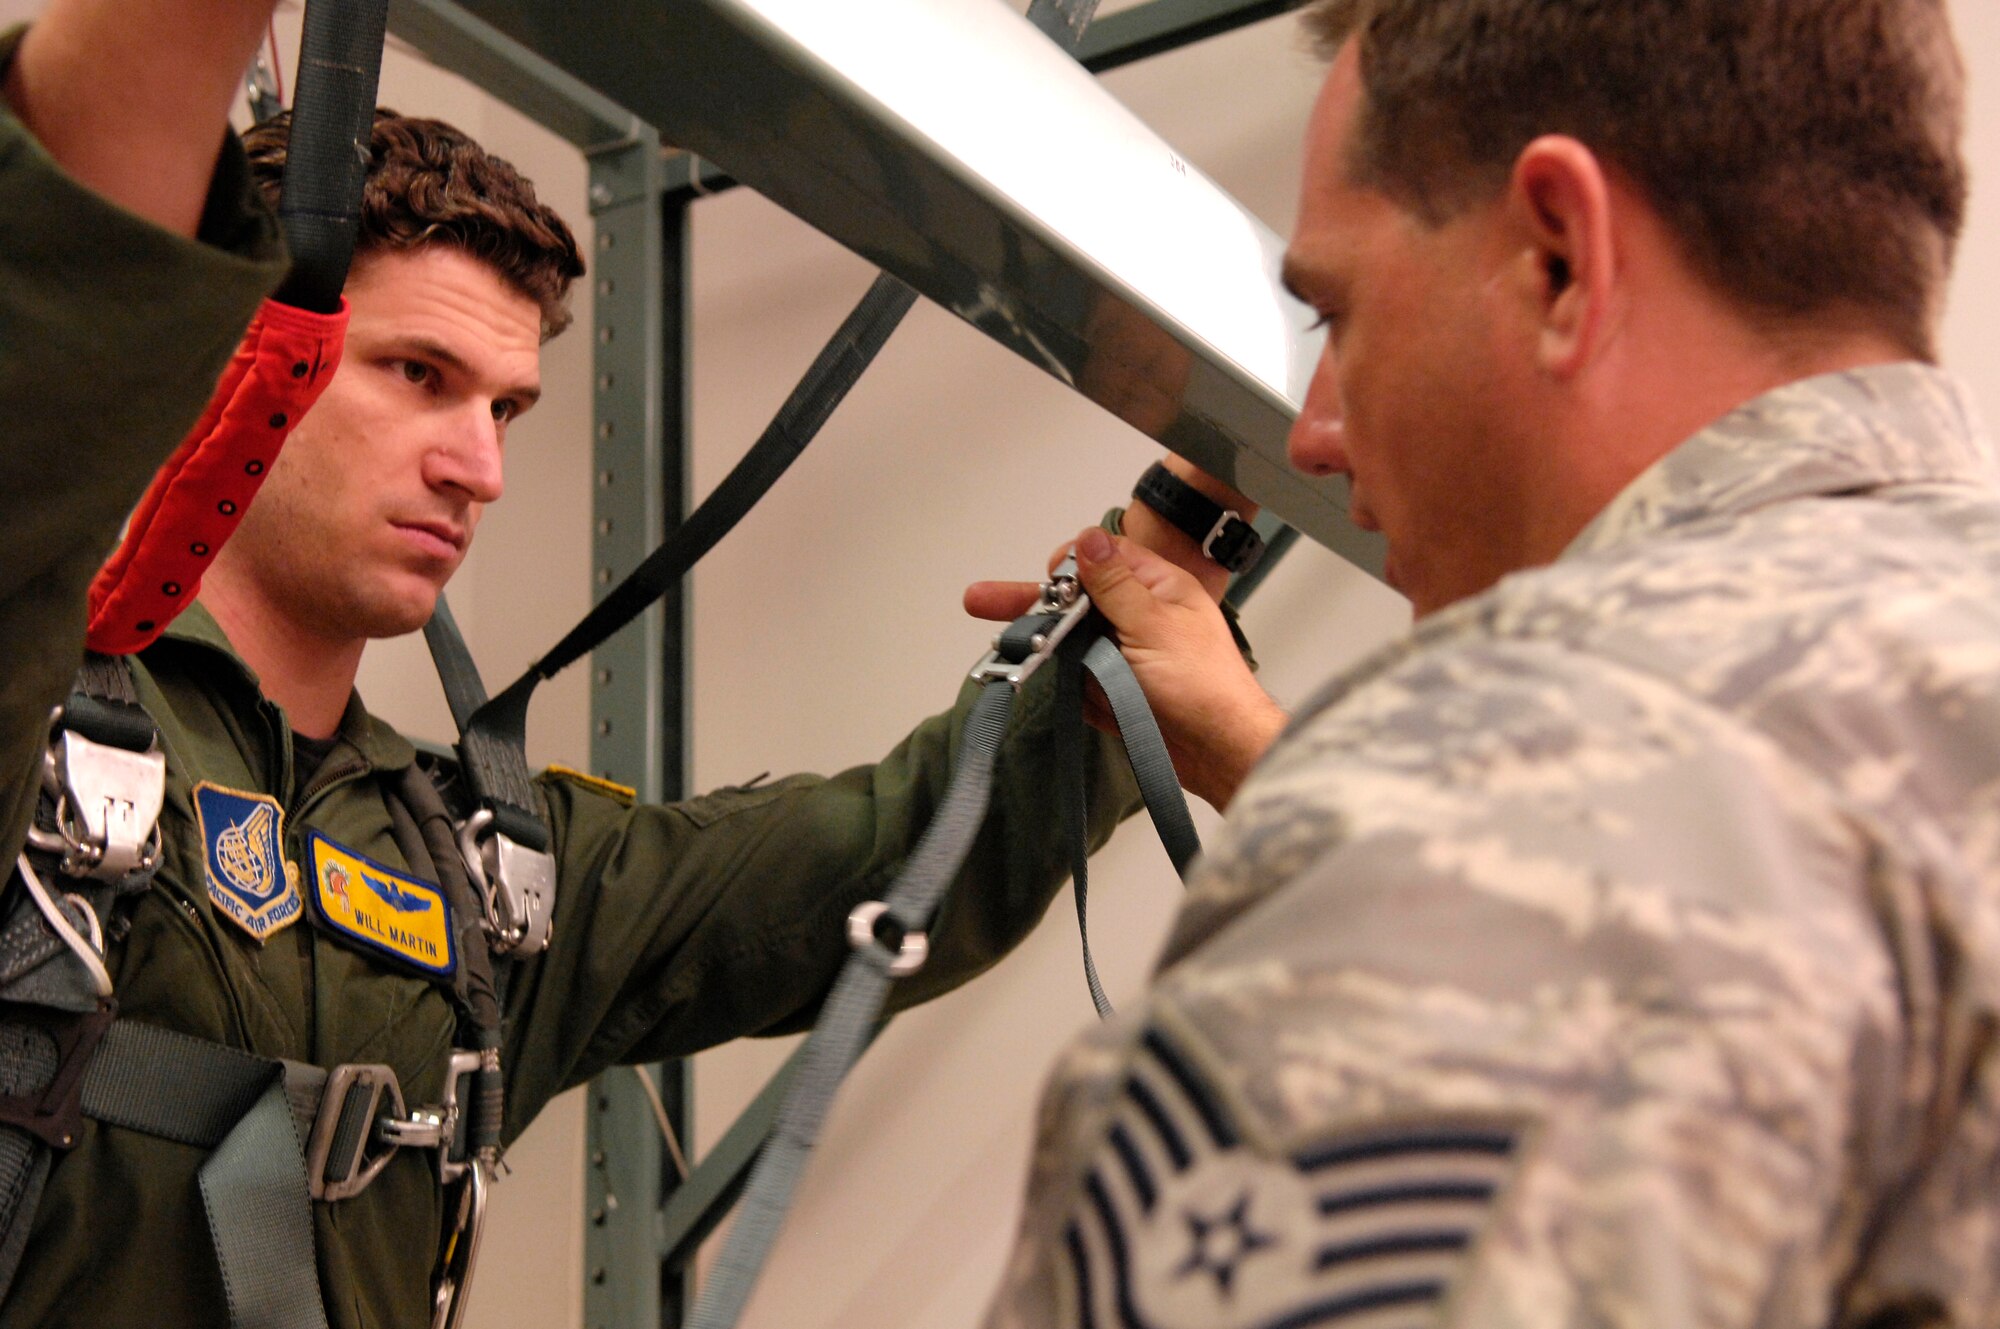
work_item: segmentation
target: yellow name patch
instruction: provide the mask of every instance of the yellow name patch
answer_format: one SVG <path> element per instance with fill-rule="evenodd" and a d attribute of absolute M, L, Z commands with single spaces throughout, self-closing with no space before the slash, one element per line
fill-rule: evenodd
<path fill-rule="evenodd" d="M 309 895 L 316 921 L 328 930 L 431 976 L 450 977 L 456 970 L 455 932 L 447 899 L 438 887 L 389 868 L 312 831 L 307 837 L 313 887 Z"/>

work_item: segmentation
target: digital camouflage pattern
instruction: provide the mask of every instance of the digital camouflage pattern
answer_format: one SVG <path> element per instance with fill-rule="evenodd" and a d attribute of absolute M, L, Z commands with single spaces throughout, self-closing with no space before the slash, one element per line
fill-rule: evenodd
<path fill-rule="evenodd" d="M 1345 1325 L 1887 1326 L 2000 1325 L 2000 474 L 1965 393 L 1939 371 L 1910 363 L 1812 379 L 1761 397 L 1694 437 L 1638 480 L 1555 562 L 1444 612 L 1313 700 L 1239 795 L 1173 933 L 1146 1010 L 1073 1049 L 1048 1092 L 1024 1229 L 989 1327 Z M 1330 1189 L 1317 1166 L 1331 1152 L 1366 1170 Z"/>

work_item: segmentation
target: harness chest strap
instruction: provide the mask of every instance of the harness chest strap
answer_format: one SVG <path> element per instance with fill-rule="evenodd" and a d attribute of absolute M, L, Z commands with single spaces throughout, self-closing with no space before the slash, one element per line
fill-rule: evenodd
<path fill-rule="evenodd" d="M 310 1201 L 338 1202 L 363 1191 L 402 1148 L 437 1149 L 441 1180 L 450 1185 L 496 1157 L 502 1124 L 498 1051 L 453 1053 L 440 1104 L 408 1109 L 393 1070 L 382 1065 L 344 1065 L 331 1069 L 272 1059 L 138 1022 L 111 1022 L 77 1087 L 75 1111 L 98 1121 L 214 1151 L 199 1170 L 199 1183 L 234 1325 L 318 1329 L 326 1323 L 316 1273 Z"/>
<path fill-rule="evenodd" d="M 410 1111 L 393 1070 L 380 1064 L 322 1068 L 272 1059 L 134 1021 L 117 1021 L 101 961 L 114 897 L 145 887 L 158 860 L 157 818 L 164 780 L 156 729 L 138 702 L 126 659 L 93 655 L 57 721 L 45 770 L 44 825 L 30 845 L 46 865 L 41 873 L 26 861 L 0 937 L 0 1298 L 11 1280 L 55 1153 L 78 1143 L 83 1117 L 212 1150 L 198 1177 L 235 1329 L 323 1329 L 325 1316 L 317 1282 L 310 1200 L 339 1201 L 366 1189 L 400 1148 L 438 1149 L 440 1181 L 460 1187 L 438 1284 L 437 1323 L 451 1324 L 463 1307 L 485 1195 L 483 1166 L 496 1161 L 503 1116 L 496 975 L 482 945 L 467 946 L 453 994 L 477 1049 L 453 1053 L 441 1104 Z M 447 811 L 429 779 L 414 765 L 403 772 L 388 800 L 393 834 L 410 863 L 430 867 L 474 937 L 479 931 Z M 105 766 L 100 754 L 150 760 L 143 770 Z M 65 950 L 89 951 L 94 982 Z M 54 935 L 59 910 L 69 939 Z"/>

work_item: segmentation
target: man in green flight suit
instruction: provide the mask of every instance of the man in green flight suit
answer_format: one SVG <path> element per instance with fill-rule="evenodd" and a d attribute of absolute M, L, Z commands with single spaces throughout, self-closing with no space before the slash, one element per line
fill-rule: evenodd
<path fill-rule="evenodd" d="M 566 322 L 562 299 L 583 266 L 568 230 L 513 170 L 439 122 L 378 117 L 343 363 L 207 578 L 200 603 L 133 664 L 137 690 L 168 755 L 161 868 L 110 924 L 104 957 L 124 1020 L 306 1065 L 387 1064 L 410 1106 L 438 1104 L 466 1020 L 458 980 L 472 958 L 446 927 L 449 893 L 411 796 L 412 746 L 363 710 L 352 685 L 365 642 L 421 627 L 502 485 L 502 440 L 539 392 L 539 346 Z M 9 658 L 0 713 L 7 860 L 33 807 L 35 750 L 81 650 L 83 589 L 145 477 L 192 418 L 256 299 L 281 273 L 275 230 L 254 189 L 274 190 L 284 157 L 281 129 L 253 134 L 251 153 L 189 149 L 225 136 L 215 113 L 271 5 L 232 0 L 150 0 L 118 6 L 59 2 L 20 47 L 6 39 L 8 115 L 0 115 L 0 215 L 10 219 L 0 294 L 0 397 L 26 426 L 0 456 L 10 527 L 30 554 L 0 577 L 0 624 Z M 843 919 L 856 904 L 880 896 L 941 798 L 970 690 L 953 711 L 924 722 L 878 764 L 651 808 L 572 773 L 541 777 L 561 886 L 551 949 L 506 964 L 503 1068 L 508 1140 L 555 1094 L 615 1063 L 682 1055 L 733 1037 L 803 1026 L 845 955 Z M 89 1119 L 52 1168 L 0 1312 L 0 1325 L 216 1325 L 232 1318 L 235 1296 L 211 1248 L 199 1179 L 208 1150 Z M 994 808 L 933 937 L 931 963 L 895 993 L 900 1005 L 932 996 L 986 968 L 1033 925 L 1066 872 L 1046 798 L 1054 758 L 1047 677 L 1032 681 L 1000 757 Z M 324 1323 L 356 1327 L 429 1323 L 434 1258 L 448 1220 L 437 1150 L 400 1149 L 365 1190 L 311 1209 Z M 200 80 L 146 123 L 167 126 L 158 182 L 142 157 L 95 176 L 82 164 L 115 130 L 45 153 L 84 51 L 95 79 L 199 45 Z M 1135 801 L 1110 739 L 1089 750 L 1094 844 Z M 1181 532 L 1135 507 L 1127 533 L 1194 572 L 1217 597 L 1227 577 Z M 1207 477 L 1186 476 L 1221 499 L 1246 506 Z"/>

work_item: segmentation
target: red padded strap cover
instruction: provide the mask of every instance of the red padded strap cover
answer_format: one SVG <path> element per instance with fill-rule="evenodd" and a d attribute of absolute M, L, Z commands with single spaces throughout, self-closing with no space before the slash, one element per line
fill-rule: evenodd
<path fill-rule="evenodd" d="M 348 315 L 345 299 L 336 314 L 318 314 L 266 300 L 249 326 L 201 419 L 157 474 L 130 521 L 121 544 L 95 578 L 90 591 L 89 648 L 104 654 L 128 654 L 150 645 L 195 595 L 204 573 L 249 506 L 288 434 L 329 383 L 340 361 Z"/>

